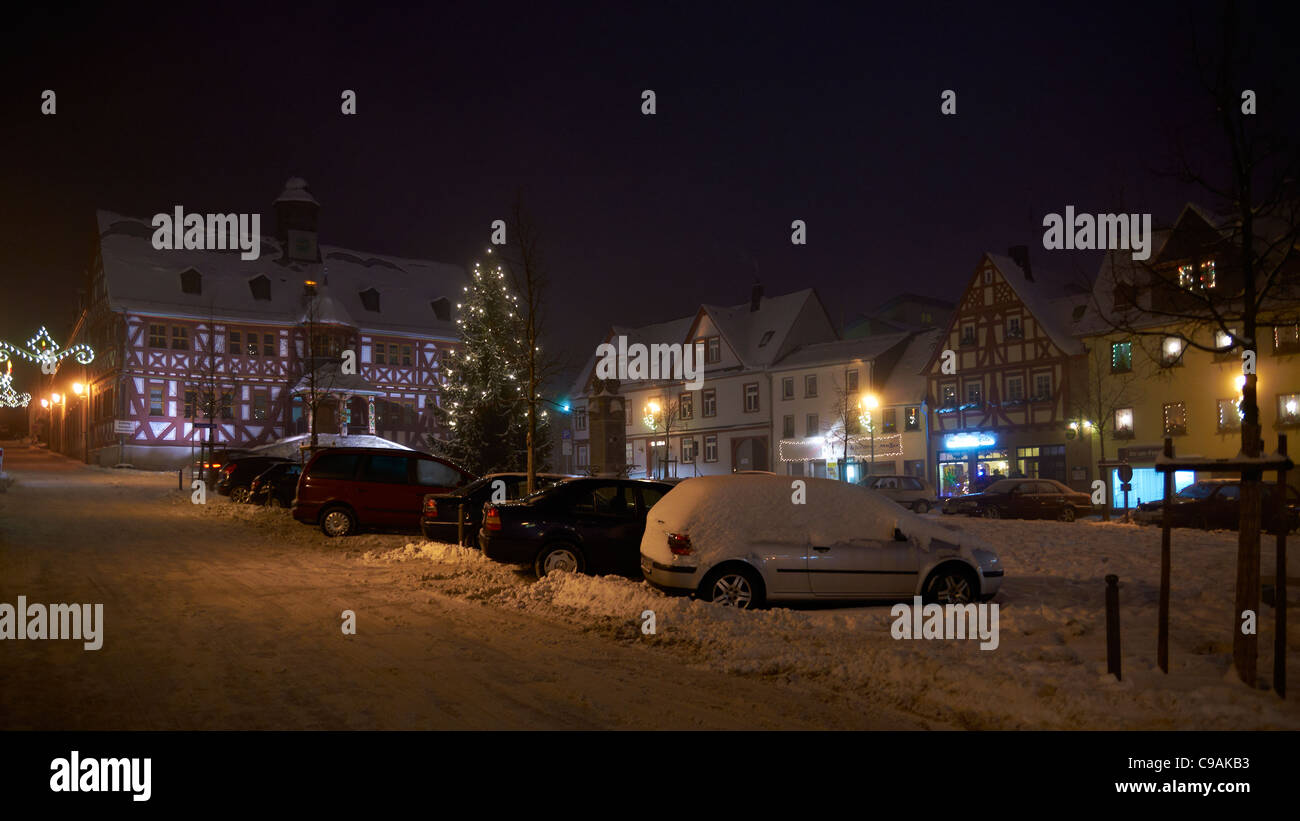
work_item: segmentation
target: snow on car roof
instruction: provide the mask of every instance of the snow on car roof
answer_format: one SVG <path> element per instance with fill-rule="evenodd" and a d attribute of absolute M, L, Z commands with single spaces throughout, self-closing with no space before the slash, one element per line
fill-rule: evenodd
<path fill-rule="evenodd" d="M 653 507 L 649 517 L 669 532 L 688 533 L 694 546 L 703 551 L 747 541 L 794 544 L 833 544 L 864 540 L 891 541 L 896 528 L 926 546 L 935 538 L 958 545 L 961 533 L 915 515 L 878 493 L 853 484 L 827 479 L 752 474 L 697 477 L 681 482 Z M 797 481 L 802 483 L 804 503 L 797 503 Z"/>

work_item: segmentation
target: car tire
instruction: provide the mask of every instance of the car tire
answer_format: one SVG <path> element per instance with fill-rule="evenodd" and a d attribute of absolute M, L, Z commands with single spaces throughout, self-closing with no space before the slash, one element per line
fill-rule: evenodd
<path fill-rule="evenodd" d="M 984 517 L 990 519 L 998 519 L 1002 518 L 1000 509 L 995 505 L 991 505 L 984 509 Z"/>
<path fill-rule="evenodd" d="M 1076 521 L 1076 512 L 1074 508 L 1067 505 L 1058 513 L 1058 518 L 1060 521 L 1069 523 Z"/>
<path fill-rule="evenodd" d="M 913 505 L 913 511 L 918 514 L 923 514 L 927 513 L 929 509 L 929 503 L 925 500 L 918 500 Z"/>
<path fill-rule="evenodd" d="M 963 604 L 976 602 L 979 597 L 978 580 L 975 574 L 970 568 L 957 564 L 948 564 L 936 569 L 927 579 L 922 592 L 922 598 L 925 603 L 945 604 L 950 603 Z"/>
<path fill-rule="evenodd" d="M 319 520 L 321 529 L 324 534 L 332 538 L 344 537 L 354 533 L 357 526 L 356 517 L 348 508 L 341 506 L 336 506 L 325 509 L 322 513 Z"/>
<path fill-rule="evenodd" d="M 697 596 L 705 601 L 716 604 L 750 610 L 760 609 L 765 604 L 765 591 L 762 580 L 756 571 L 744 564 L 731 564 L 712 570 L 700 585 Z"/>
<path fill-rule="evenodd" d="M 585 559 L 580 549 L 568 542 L 555 542 L 545 546 L 538 554 L 534 563 L 534 571 L 539 579 L 554 571 L 564 571 L 578 573 L 584 573 L 586 568 Z"/>
<path fill-rule="evenodd" d="M 251 491 L 249 487 L 245 486 L 237 486 L 231 489 L 229 496 L 232 502 L 240 504 L 251 502 Z"/>

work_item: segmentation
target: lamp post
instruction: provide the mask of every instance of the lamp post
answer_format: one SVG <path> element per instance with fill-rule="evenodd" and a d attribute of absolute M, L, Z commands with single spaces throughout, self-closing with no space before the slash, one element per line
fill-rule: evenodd
<path fill-rule="evenodd" d="M 74 393 L 81 398 L 81 414 L 83 418 L 83 461 L 89 465 L 89 434 L 90 430 L 89 419 L 91 391 L 91 385 L 74 381 L 73 388 Z"/>

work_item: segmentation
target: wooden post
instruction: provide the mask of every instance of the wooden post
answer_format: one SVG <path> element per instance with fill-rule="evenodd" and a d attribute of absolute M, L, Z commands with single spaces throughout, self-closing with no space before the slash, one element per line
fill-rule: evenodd
<path fill-rule="evenodd" d="M 1286 699 L 1287 570 L 1286 543 L 1288 526 L 1286 497 L 1287 483 L 1287 471 L 1279 468 L 1276 497 L 1278 524 L 1276 539 L 1275 600 L 1275 633 L 1273 686 L 1279 697 Z M 1287 457 L 1287 435 L 1281 434 L 1278 438 L 1278 452 L 1280 456 Z"/>
<path fill-rule="evenodd" d="M 182 490 L 184 489 L 183 476 L 183 468 L 178 468 L 178 489 Z"/>
<path fill-rule="evenodd" d="M 1105 578 L 1106 585 L 1105 602 L 1107 654 L 1108 673 L 1112 674 L 1122 682 L 1121 665 L 1120 626 L 1118 590 L 1117 586 L 1118 576 L 1114 574 L 1108 574 Z"/>
<path fill-rule="evenodd" d="M 465 546 L 465 510 L 463 502 L 458 505 L 458 546 Z"/>
<path fill-rule="evenodd" d="M 1158 665 L 1164 673 L 1168 674 L 1168 631 L 1170 591 L 1171 537 L 1171 518 L 1172 514 L 1171 499 L 1174 493 L 1174 471 L 1165 471 L 1164 476 L 1164 496 L 1162 504 L 1162 527 L 1160 585 L 1158 609 Z M 1165 437 L 1163 450 L 1164 456 L 1170 460 L 1174 456 L 1172 438 Z"/>

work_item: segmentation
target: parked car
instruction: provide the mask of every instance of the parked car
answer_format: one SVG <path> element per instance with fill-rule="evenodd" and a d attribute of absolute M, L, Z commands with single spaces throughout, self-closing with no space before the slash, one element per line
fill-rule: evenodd
<path fill-rule="evenodd" d="M 1174 527 L 1235 530 L 1239 528 L 1241 482 L 1236 479 L 1208 479 L 1197 481 L 1179 490 L 1171 501 L 1171 522 Z M 1270 483 L 1262 484 L 1261 520 L 1268 532 L 1275 532 L 1279 521 L 1276 505 L 1276 486 Z M 1288 532 L 1300 528 L 1300 494 L 1294 487 L 1286 486 L 1286 507 L 1282 515 Z M 1134 521 L 1144 524 L 1162 524 L 1163 502 L 1158 500 L 1141 503 L 1133 514 Z"/>
<path fill-rule="evenodd" d="M 457 490 L 444 493 L 429 493 L 424 496 L 420 525 L 425 539 L 455 543 L 459 532 L 458 518 L 460 505 L 465 507 L 465 532 L 467 541 L 476 544 L 478 532 L 482 523 L 484 505 L 495 498 L 498 502 L 516 500 L 526 495 L 527 474 L 522 472 L 501 472 L 487 475 Z M 567 478 L 576 478 L 563 474 L 544 473 L 536 476 L 536 491 L 544 490 Z"/>
<path fill-rule="evenodd" d="M 485 508 L 479 542 L 485 556 L 506 564 L 530 565 L 539 577 L 556 570 L 596 574 L 614 573 L 636 577 L 640 575 L 638 551 L 648 512 L 675 485 L 670 482 L 646 479 L 575 478 L 560 482 L 552 488 L 514 502 L 490 503 Z"/>
<path fill-rule="evenodd" d="M 231 497 L 232 502 L 243 503 L 250 501 L 250 490 L 253 480 L 273 465 L 288 462 L 285 458 L 270 456 L 240 456 L 232 459 L 224 464 L 219 471 L 216 489 L 219 494 Z"/>
<path fill-rule="evenodd" d="M 917 513 L 925 513 L 931 508 L 937 506 L 937 495 L 933 487 L 923 479 L 908 475 L 875 475 L 864 479 L 863 486 L 878 492 L 900 505 Z"/>
<path fill-rule="evenodd" d="M 196 454 L 191 464 L 191 476 L 204 478 L 210 487 L 215 487 L 221 478 L 221 469 L 236 458 L 258 455 L 245 448 L 222 448 L 202 455 Z"/>
<path fill-rule="evenodd" d="M 1003 570 L 996 552 L 984 541 L 919 516 L 858 485 L 808 477 L 803 504 L 792 503 L 789 477 L 741 476 L 708 476 L 679 484 L 651 510 L 640 546 L 642 574 L 649 583 L 667 592 L 693 595 L 711 602 L 750 610 L 771 601 L 839 599 L 903 599 L 921 595 L 927 602 L 966 603 L 993 598 L 1002 583 Z"/>
<path fill-rule="evenodd" d="M 296 493 L 296 486 L 302 471 L 302 465 L 296 462 L 285 462 L 273 465 L 255 478 L 250 486 L 249 502 L 254 504 L 269 505 L 287 508 L 291 507 Z"/>
<path fill-rule="evenodd" d="M 982 516 L 989 518 L 1053 518 L 1068 522 L 1093 513 L 1091 498 L 1088 494 L 1076 491 L 1057 481 L 1049 479 L 1014 478 L 998 480 L 981 492 L 952 497 L 945 502 L 943 512 Z"/>
<path fill-rule="evenodd" d="M 448 461 L 419 451 L 379 448 L 327 448 L 316 453 L 304 467 L 293 502 L 292 516 L 299 521 L 319 525 L 325 534 L 332 537 L 346 536 L 364 527 L 415 529 L 419 527 L 424 495 L 431 492 L 450 491 L 468 484 L 477 477 Z"/>

